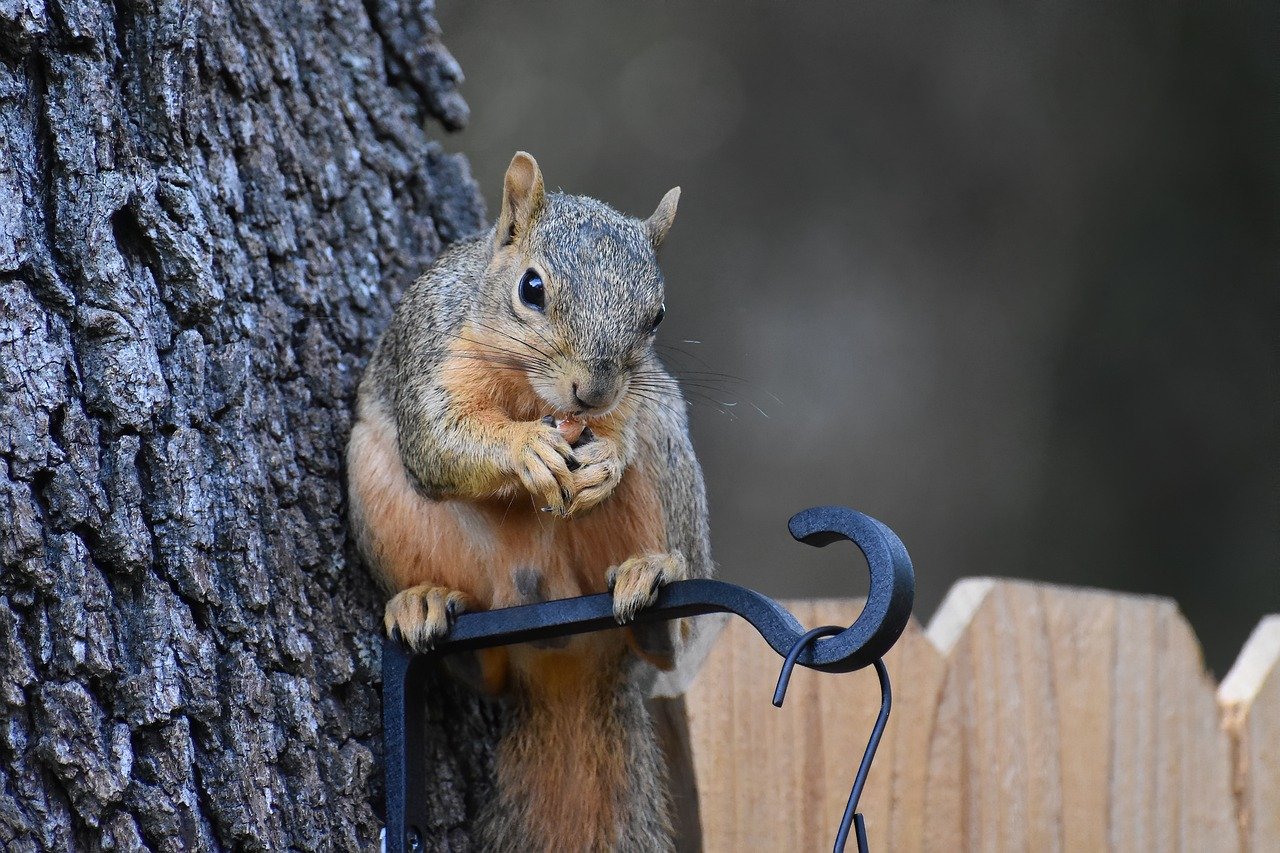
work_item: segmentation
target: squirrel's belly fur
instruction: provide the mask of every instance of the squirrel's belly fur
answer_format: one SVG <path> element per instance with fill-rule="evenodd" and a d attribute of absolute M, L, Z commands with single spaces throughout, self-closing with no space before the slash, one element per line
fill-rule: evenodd
<path fill-rule="evenodd" d="M 559 648 L 538 648 L 525 644 L 482 654 L 482 681 L 493 691 L 506 687 L 519 703 L 518 736 L 504 737 L 497 754 L 500 790 L 483 817 L 484 850 L 642 850 L 634 839 L 666 837 L 665 769 L 653 745 L 641 698 L 625 677 L 629 632 L 621 629 L 571 639 Z M 527 496 L 491 501 L 430 500 L 413 487 L 399 458 L 395 422 L 380 403 L 362 400 L 349 451 L 351 509 L 363 554 L 392 591 L 427 583 L 467 592 L 481 610 L 605 591 L 607 570 L 632 556 L 665 549 L 662 512 L 650 472 L 642 464 L 629 469 L 610 499 L 582 518 L 557 522 L 530 505 Z M 627 778 L 645 780 L 654 787 L 627 786 Z M 530 584 L 531 570 L 540 583 Z"/>
<path fill-rule="evenodd" d="M 651 473 L 642 464 L 630 467 L 609 499 L 586 516 L 564 523 L 533 507 L 527 496 L 484 501 L 428 499 L 413 487 L 399 458 L 395 422 L 379 403 L 363 400 L 349 449 L 352 511 L 361 521 L 353 526 L 360 534 L 360 547 L 387 586 L 395 591 L 426 583 L 458 589 L 470 595 L 482 610 L 530 603 L 527 572 L 537 572 L 542 601 L 606 591 L 605 570 L 637 554 L 666 550 L 664 519 Z"/>

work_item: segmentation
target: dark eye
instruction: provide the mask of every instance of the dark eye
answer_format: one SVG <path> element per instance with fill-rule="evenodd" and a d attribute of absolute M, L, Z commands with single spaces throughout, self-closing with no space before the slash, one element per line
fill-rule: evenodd
<path fill-rule="evenodd" d="M 545 292 L 543 280 L 535 270 L 528 268 L 521 278 L 519 286 L 519 295 L 522 302 L 526 305 L 541 312 L 545 309 Z"/>
<path fill-rule="evenodd" d="M 662 304 L 659 308 L 652 322 L 651 330 L 656 330 L 661 323 L 665 316 L 666 311 L 665 304 Z"/>

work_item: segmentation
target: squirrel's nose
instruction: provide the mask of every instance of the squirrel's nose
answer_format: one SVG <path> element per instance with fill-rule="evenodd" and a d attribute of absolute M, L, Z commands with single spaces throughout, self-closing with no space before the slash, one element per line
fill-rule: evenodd
<path fill-rule="evenodd" d="M 584 389 L 575 381 L 572 385 L 573 395 L 576 402 L 585 409 L 603 408 L 609 401 L 610 395 L 608 390 L 594 385 Z"/>

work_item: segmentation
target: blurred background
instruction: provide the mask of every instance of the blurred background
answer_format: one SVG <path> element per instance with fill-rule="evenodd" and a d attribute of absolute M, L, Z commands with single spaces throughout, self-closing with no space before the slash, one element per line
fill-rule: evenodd
<path fill-rule="evenodd" d="M 645 217 L 673 184 L 684 188 L 676 225 L 663 249 L 668 315 L 658 339 L 691 400 L 693 438 L 705 469 L 720 576 L 780 596 L 862 594 L 867 582 L 846 549 L 811 550 L 790 541 L 784 524 L 792 512 L 822 502 L 858 507 L 893 526 L 911 550 L 918 578 L 917 614 L 925 623 L 957 577 L 999 575 L 1173 596 L 1194 625 L 1220 677 L 1261 615 L 1280 610 L 1280 9 L 1273 3 L 986 4 L 783 2 L 610 4 L 577 0 L 471 4 L 453 1 L 438 8 L 447 44 L 463 66 L 472 122 L 444 144 L 467 155 L 493 212 L 514 150 L 534 153 L 550 186 L 599 197 L 628 213 Z"/>

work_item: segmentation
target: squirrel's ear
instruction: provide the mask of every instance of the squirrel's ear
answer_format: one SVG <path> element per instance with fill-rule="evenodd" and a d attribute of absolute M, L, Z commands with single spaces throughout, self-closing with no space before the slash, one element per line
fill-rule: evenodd
<path fill-rule="evenodd" d="M 542 211 L 545 195 L 543 178 L 535 159 L 526 152 L 519 151 L 514 156 L 505 174 L 502 206 L 498 221 L 496 235 L 499 246 L 509 244 L 515 239 L 526 235 Z"/>
<path fill-rule="evenodd" d="M 679 187 L 675 187 L 667 192 L 652 215 L 645 221 L 645 227 L 650 240 L 655 249 L 661 244 L 673 224 L 681 191 Z"/>

